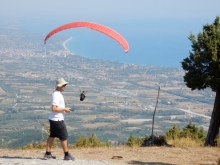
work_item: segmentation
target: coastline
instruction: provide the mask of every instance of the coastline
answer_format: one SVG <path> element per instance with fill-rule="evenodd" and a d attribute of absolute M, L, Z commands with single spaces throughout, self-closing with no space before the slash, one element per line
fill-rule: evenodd
<path fill-rule="evenodd" d="M 69 52 L 74 55 L 74 53 L 73 53 L 66 47 L 66 43 L 70 41 L 71 39 L 72 41 L 72 37 L 70 37 L 70 38 L 66 40 L 61 44 L 65 50 Z"/>

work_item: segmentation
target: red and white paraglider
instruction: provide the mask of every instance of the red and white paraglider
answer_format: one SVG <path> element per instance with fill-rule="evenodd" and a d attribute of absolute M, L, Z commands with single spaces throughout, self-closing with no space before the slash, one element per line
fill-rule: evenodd
<path fill-rule="evenodd" d="M 45 37 L 44 42 L 46 45 L 46 42 L 50 37 L 56 33 L 60 32 L 60 31 L 72 28 L 82 28 L 80 27 L 88 28 L 94 30 L 95 30 L 104 34 L 112 38 L 118 42 L 123 48 L 126 54 L 129 50 L 129 46 L 126 40 L 118 33 L 112 29 L 103 25 L 98 24 L 90 22 L 75 22 L 71 23 L 65 24 L 53 30 Z"/>

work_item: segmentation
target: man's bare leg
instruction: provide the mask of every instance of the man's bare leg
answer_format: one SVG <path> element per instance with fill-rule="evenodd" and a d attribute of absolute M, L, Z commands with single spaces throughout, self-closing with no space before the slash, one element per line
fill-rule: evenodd
<path fill-rule="evenodd" d="M 61 143 L 62 147 L 64 152 L 68 152 L 67 141 L 68 140 L 62 140 Z"/>
<path fill-rule="evenodd" d="M 68 152 L 68 149 L 67 140 L 62 140 L 61 143 L 65 156 L 64 155 L 64 160 L 75 160 L 75 158 L 71 156 Z"/>
<path fill-rule="evenodd" d="M 46 146 L 46 150 L 47 152 L 51 152 L 52 142 L 53 144 L 54 138 L 50 137 L 48 137 Z"/>

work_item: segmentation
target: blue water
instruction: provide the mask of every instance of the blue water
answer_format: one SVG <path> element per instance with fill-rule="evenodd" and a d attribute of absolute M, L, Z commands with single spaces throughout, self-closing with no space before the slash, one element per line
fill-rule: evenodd
<path fill-rule="evenodd" d="M 101 33 L 89 29 L 83 28 L 79 28 L 71 29 L 55 34 L 56 35 L 65 36 L 67 40 L 68 38 L 72 37 L 72 40 L 66 43 L 66 47 L 75 54 L 95 59 L 100 59 L 124 63 L 131 64 L 147 65 L 156 66 L 161 66 L 177 68 L 181 68 L 181 61 L 185 58 L 189 56 L 189 50 L 191 50 L 190 42 L 188 39 L 189 33 L 189 27 L 184 24 L 188 29 L 184 29 L 182 24 L 180 22 L 175 25 L 168 25 L 161 28 L 160 26 L 161 22 L 155 22 L 151 21 L 153 22 L 134 24 L 132 23 L 112 25 L 110 27 L 118 31 L 127 41 L 129 45 L 129 52 L 125 54 L 121 45 L 111 38 Z M 53 24 L 25 25 L 20 25 L 19 27 L 25 30 L 27 30 L 40 33 L 45 35 L 55 28 L 62 24 L 56 23 L 58 24 Z M 43 43 L 44 38 L 42 38 Z"/>
<path fill-rule="evenodd" d="M 162 34 L 154 35 L 156 34 L 136 35 L 125 35 L 130 48 L 128 53 L 124 53 L 124 51 L 120 44 L 112 39 L 107 37 L 102 34 L 98 34 L 98 32 L 87 32 L 86 33 L 84 29 L 84 33 L 80 33 L 72 34 L 73 39 L 66 43 L 66 47 L 72 52 L 76 54 L 91 58 L 98 59 L 108 60 L 113 61 L 124 63 L 145 65 L 160 66 L 172 67 L 176 68 L 180 68 L 181 66 L 180 62 L 189 55 L 190 44 L 187 38 L 180 35 L 166 34 Z"/>

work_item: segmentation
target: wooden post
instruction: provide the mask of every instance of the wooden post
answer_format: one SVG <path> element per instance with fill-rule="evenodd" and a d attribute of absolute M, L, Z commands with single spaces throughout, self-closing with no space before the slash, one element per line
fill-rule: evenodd
<path fill-rule="evenodd" d="M 154 140 L 153 132 L 154 126 L 154 120 L 157 106 L 158 102 L 160 89 L 160 85 L 159 84 L 158 91 L 158 92 L 156 104 L 153 116 L 152 125 L 152 136 L 151 134 L 152 140 Z"/>

